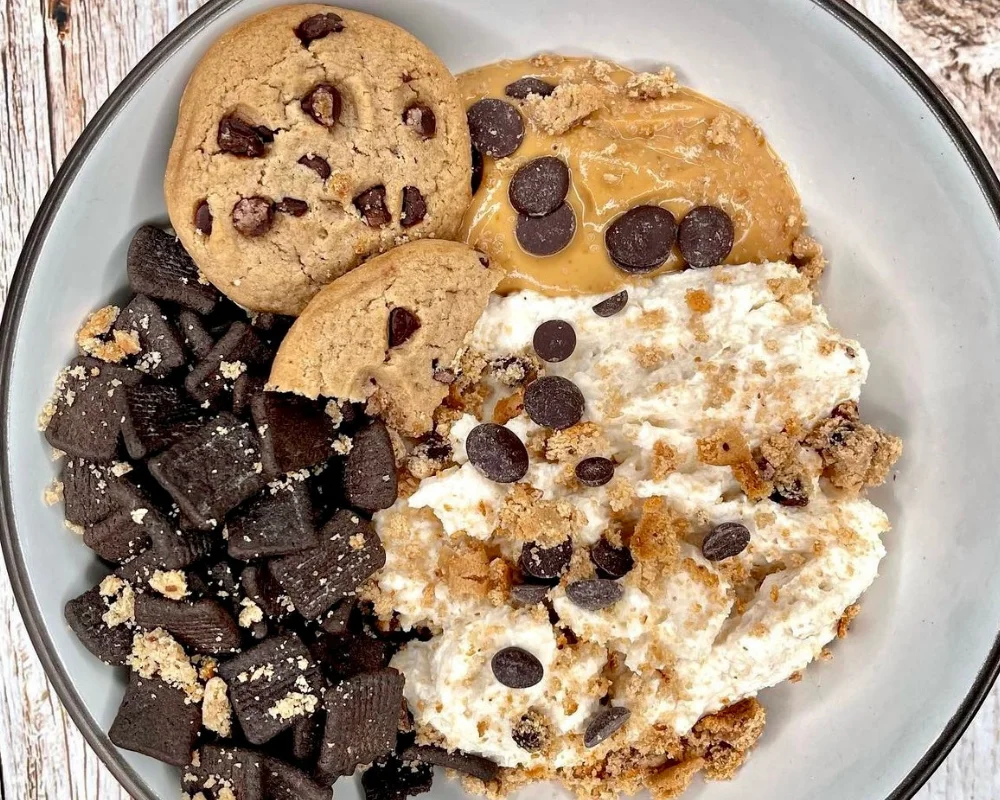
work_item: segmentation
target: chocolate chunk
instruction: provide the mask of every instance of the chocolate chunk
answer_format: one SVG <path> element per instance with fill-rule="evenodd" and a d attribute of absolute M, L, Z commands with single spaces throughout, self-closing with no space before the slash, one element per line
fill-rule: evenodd
<path fill-rule="evenodd" d="M 519 481 L 527 472 L 529 464 L 528 452 L 524 444 L 513 431 L 495 423 L 483 423 L 473 429 L 467 437 L 466 448 L 470 462 L 487 478 L 498 483 L 513 483 Z"/>
<path fill-rule="evenodd" d="M 681 254 L 689 266 L 695 268 L 711 267 L 721 264 L 730 253 L 734 243 L 734 227 L 730 216 L 719 207 L 704 205 L 692 208 L 681 221 L 678 234 L 678 244 Z"/>
<path fill-rule="evenodd" d="M 362 776 L 362 784 L 365 794 L 365 800 L 404 800 L 409 797 L 414 797 L 429 791 L 432 787 L 433 769 L 430 764 L 406 763 L 394 754 L 390 754 L 383 759 L 376 761 Z"/>
<path fill-rule="evenodd" d="M 196 209 L 194 217 L 194 223 L 197 230 L 201 233 L 207 236 L 211 235 L 213 228 L 213 217 L 212 212 L 207 200 L 203 200 Z"/>
<path fill-rule="evenodd" d="M 125 405 L 121 426 L 124 443 L 131 458 L 140 460 L 167 448 L 194 432 L 204 423 L 204 411 L 179 387 L 166 384 L 155 384 L 143 383 L 125 390 Z"/>
<path fill-rule="evenodd" d="M 328 179 L 332 173 L 331 168 L 327 160 L 314 154 L 308 154 L 302 156 L 298 161 L 298 163 L 312 170 L 324 181 Z"/>
<path fill-rule="evenodd" d="M 128 278 L 133 291 L 159 301 L 173 302 L 204 315 L 211 313 L 216 307 L 220 296 L 216 289 L 208 283 L 203 283 L 197 268 L 176 237 L 149 225 L 140 227 L 130 243 L 127 258 Z"/>
<path fill-rule="evenodd" d="M 561 159 L 551 156 L 545 156 L 532 160 L 521 166 L 510 180 L 508 195 L 511 204 L 519 213 L 531 216 L 544 216 L 557 210 L 565 200 L 570 186 L 570 173 L 566 165 Z"/>
<path fill-rule="evenodd" d="M 393 221 L 386 202 L 386 191 L 384 185 L 378 185 L 365 190 L 355 197 L 353 202 L 362 218 L 369 227 L 376 228 L 385 227 Z"/>
<path fill-rule="evenodd" d="M 232 382 L 239 373 L 244 372 L 251 366 L 265 362 L 270 355 L 269 349 L 253 329 L 246 322 L 234 322 L 225 334 L 217 341 L 208 355 L 198 363 L 185 378 L 184 385 L 190 395 L 200 403 L 213 402 L 225 391 L 232 388 Z"/>
<path fill-rule="evenodd" d="M 522 214 L 518 215 L 515 230 L 516 237 L 523 250 L 532 255 L 542 257 L 554 255 L 564 249 L 573 239 L 576 229 L 576 216 L 571 206 L 565 201 L 553 212 L 541 217 L 532 217 Z"/>
<path fill-rule="evenodd" d="M 577 339 L 575 331 L 570 323 L 562 320 L 549 320 L 539 325 L 533 336 L 533 346 L 536 353 L 543 361 L 554 363 L 562 362 L 571 356 L 576 347 Z"/>
<path fill-rule="evenodd" d="M 594 305 L 593 310 L 599 317 L 610 317 L 615 315 L 622 311 L 626 306 L 629 298 L 628 292 L 624 290 Z"/>
<path fill-rule="evenodd" d="M 274 204 L 269 198 L 258 196 L 241 198 L 235 205 L 232 212 L 232 222 L 236 230 L 245 237 L 259 237 L 267 233 L 272 227 L 274 215 Z"/>
<path fill-rule="evenodd" d="M 471 189 L 473 194 L 477 192 L 482 182 L 484 169 L 484 163 L 483 156 L 473 145 L 472 152 Z"/>
<path fill-rule="evenodd" d="M 612 580 L 604 579 L 593 579 L 573 582 L 567 585 L 566 594 L 569 600 L 579 607 L 589 611 L 598 611 L 608 608 L 616 603 L 623 597 L 624 591 L 621 585 Z"/>
<path fill-rule="evenodd" d="M 330 34 L 343 31 L 345 26 L 342 17 L 332 12 L 327 12 L 308 17 L 296 27 L 295 33 L 304 46 L 308 47 L 313 41 L 324 38 Z"/>
<path fill-rule="evenodd" d="M 390 311 L 388 325 L 388 342 L 390 348 L 398 347 L 407 341 L 421 326 L 419 319 L 414 313 L 404 307 L 395 307 Z"/>
<path fill-rule="evenodd" d="M 223 412 L 196 431 L 151 460 L 149 464 L 149 472 L 166 489 L 185 515 L 201 529 L 210 529 L 223 520 L 226 514 L 266 486 L 267 478 L 263 472 L 259 443 L 247 424 L 227 412 Z"/>
<path fill-rule="evenodd" d="M 509 84 L 505 88 L 505 95 L 509 97 L 522 100 L 527 98 L 528 94 L 536 94 L 542 97 L 546 97 L 552 94 L 555 90 L 556 86 L 540 78 L 532 76 L 528 76 L 517 80 Z"/>
<path fill-rule="evenodd" d="M 452 751 L 433 745 L 413 745 L 404 750 L 400 756 L 403 760 L 434 765 L 464 773 L 486 782 L 494 780 L 499 775 L 499 769 L 496 763 L 484 757 L 466 753 L 458 750 Z"/>
<path fill-rule="evenodd" d="M 589 721 L 584 736 L 584 743 L 586 748 L 593 748 L 611 736 L 625 724 L 631 715 L 630 711 L 624 707 L 608 706 L 594 715 Z"/>
<path fill-rule="evenodd" d="M 404 678 L 396 670 L 385 669 L 356 676 L 338 684 L 329 691 L 326 698 L 327 717 L 323 740 L 316 768 L 316 776 L 322 782 L 329 784 L 338 777 L 352 774 L 357 766 L 369 763 L 390 753 L 394 749 L 403 693 Z"/>
<path fill-rule="evenodd" d="M 272 476 L 312 467 L 333 457 L 333 442 L 337 435 L 333 420 L 325 411 L 325 404 L 295 395 L 266 391 L 251 399 L 251 413 L 260 437 L 264 468 Z"/>
<path fill-rule="evenodd" d="M 254 744 L 262 744 L 288 728 L 299 718 L 310 716 L 320 707 L 324 688 L 323 679 L 304 644 L 294 635 L 289 634 L 270 639 L 219 665 L 218 672 L 228 685 L 231 704 L 248 741 Z"/>
<path fill-rule="evenodd" d="M 159 306 L 149 298 L 142 295 L 136 295 L 128 305 L 123 309 L 114 326 L 114 330 L 135 334 L 140 344 L 140 352 L 137 357 L 136 368 L 156 378 L 164 377 L 184 364 L 186 360 L 182 339 L 176 327 L 167 320 Z"/>
<path fill-rule="evenodd" d="M 158 679 L 146 679 L 133 671 L 125 694 L 108 735 L 115 746 L 147 755 L 174 766 L 183 767 L 189 765 L 201 722 L 201 710 L 198 704 L 188 702 L 185 691 L 173 687 Z"/>
<path fill-rule="evenodd" d="M 330 788 L 319 783 L 304 771 L 273 756 L 263 756 L 262 761 L 262 770 L 266 797 L 270 800 L 331 800 Z"/>
<path fill-rule="evenodd" d="M 232 395 L 232 412 L 242 418 L 249 417 L 253 400 L 264 393 L 266 383 L 264 378 L 247 373 L 243 373 L 233 382 Z"/>
<path fill-rule="evenodd" d="M 592 487 L 600 487 L 610 482 L 614 476 L 615 466 L 611 460 L 601 457 L 589 457 L 579 462 L 575 468 L 575 474 L 579 482 L 585 486 Z"/>
<path fill-rule="evenodd" d="M 128 510 L 118 510 L 105 519 L 85 529 L 83 537 L 84 544 L 105 560 L 117 564 L 121 564 L 145 550 L 150 546 L 149 534 L 144 524 L 135 521 Z"/>
<path fill-rule="evenodd" d="M 375 420 L 353 436 L 351 452 L 347 456 L 344 479 L 345 496 L 349 505 L 362 511 L 371 512 L 388 508 L 395 502 L 398 494 L 398 482 L 395 464 L 395 456 L 388 430 L 382 421 Z"/>
<path fill-rule="evenodd" d="M 743 552 L 750 543 L 751 535 L 747 527 L 741 523 L 733 522 L 726 522 L 718 525 L 707 535 L 702 544 L 702 553 L 707 560 L 715 562 L 720 561 L 736 556 Z"/>
<path fill-rule="evenodd" d="M 407 186 L 403 188 L 402 205 L 402 209 L 400 223 L 404 228 L 412 227 L 420 223 L 425 218 L 427 211 L 427 206 L 426 201 L 422 193 L 415 187 L 411 186 Z"/>
<path fill-rule="evenodd" d="M 634 565 L 634 560 L 629 547 L 615 547 L 602 537 L 590 550 L 590 559 L 596 567 L 600 576 L 606 578 L 615 579 L 622 578 L 631 571 Z"/>
<path fill-rule="evenodd" d="M 298 199 L 289 197 L 285 197 L 275 205 L 275 211 L 297 217 L 302 217 L 308 212 L 309 208 L 308 203 Z"/>
<path fill-rule="evenodd" d="M 227 542 L 229 556 L 233 558 L 246 561 L 294 553 L 317 546 L 319 541 L 313 519 L 312 505 L 308 488 L 303 481 L 291 480 L 286 483 L 266 489 L 229 515 L 227 523 L 229 534 Z"/>
<path fill-rule="evenodd" d="M 343 509 L 336 513 L 320 532 L 321 545 L 309 550 L 275 559 L 270 562 L 271 572 L 289 596 L 300 614 L 307 618 L 316 618 L 338 601 L 354 593 L 360 585 L 385 564 L 385 552 L 371 524 Z"/>
<path fill-rule="evenodd" d="M 109 490 L 109 483 L 119 480 L 108 467 L 90 462 L 82 458 L 67 458 L 60 476 L 63 484 L 64 506 L 65 517 L 68 522 L 79 525 L 91 525 L 106 518 L 118 507 Z"/>
<path fill-rule="evenodd" d="M 564 573 L 569 566 L 574 546 L 569 538 L 559 544 L 551 547 L 544 547 L 534 542 L 527 543 L 523 545 L 519 559 L 519 566 L 522 572 L 534 578 L 541 580 L 556 580 Z"/>
<path fill-rule="evenodd" d="M 181 309 L 178 316 L 178 328 L 186 347 L 196 359 L 202 359 L 209 353 L 214 345 L 215 341 L 204 325 L 199 315 L 187 309 Z"/>
<path fill-rule="evenodd" d="M 658 206 L 642 205 L 633 208 L 616 218 L 605 231 L 605 244 L 612 261 L 623 271 L 634 274 L 649 272 L 662 265 L 668 258 L 677 236 L 677 224 L 671 212 Z"/>
<path fill-rule="evenodd" d="M 537 605 L 543 602 L 547 596 L 551 587 L 546 585 L 528 584 L 520 584 L 512 587 L 510 591 L 510 599 L 515 606 L 522 607 L 528 607 Z"/>
<path fill-rule="evenodd" d="M 261 126 L 256 127 L 234 115 L 230 115 L 223 118 L 218 125 L 217 143 L 220 150 L 240 157 L 253 158 L 263 157 L 267 151 L 267 144 L 273 140 L 273 134 Z"/>
<path fill-rule="evenodd" d="M 540 425 L 557 430 L 568 428 L 580 421 L 584 410 L 584 398 L 578 387 L 571 381 L 560 376 L 544 376 L 529 384 L 525 392 L 524 401 L 525 410 L 531 420 Z"/>
<path fill-rule="evenodd" d="M 539 683 L 544 676 L 543 666 L 536 656 L 520 647 L 507 647 L 495 653 L 491 660 L 491 668 L 497 681 L 508 688 L 519 689 L 529 688 Z"/>
<path fill-rule="evenodd" d="M 496 158 L 503 158 L 511 155 L 519 148 L 524 136 L 524 123 L 518 110 L 511 104 L 495 98 L 485 98 L 474 103 L 466 112 L 473 146 L 481 153 Z"/>
<path fill-rule="evenodd" d="M 69 626 L 89 652 L 105 663 L 116 666 L 125 665 L 131 654 L 133 638 L 133 631 L 125 625 L 110 627 L 103 621 L 103 616 L 108 610 L 108 604 L 96 587 L 67 602 L 64 608 L 64 616 Z"/>
<path fill-rule="evenodd" d="M 424 103 L 411 103 L 404 111 L 402 117 L 403 123 L 411 128 L 423 138 L 428 140 L 436 134 L 436 117 L 432 109 Z"/>
<path fill-rule="evenodd" d="M 117 452 L 126 388 L 137 384 L 143 376 L 139 372 L 86 357 L 78 357 L 71 361 L 64 385 L 55 401 L 55 411 L 45 431 L 46 439 L 52 447 L 64 451 L 70 456 L 105 462 L 112 460 Z"/>
<path fill-rule="evenodd" d="M 301 104 L 303 111 L 307 114 L 317 123 L 327 128 L 333 128 L 339 120 L 342 109 L 342 101 L 341 94 L 336 87 L 328 83 L 321 83 L 316 86 L 302 99 Z"/>
<path fill-rule="evenodd" d="M 190 602 L 172 600 L 146 592 L 135 596 L 135 620 L 137 625 L 148 630 L 162 628 L 169 632 L 183 645 L 198 653 L 216 655 L 236 652 L 240 646 L 241 638 L 239 628 L 229 611 L 215 600 L 205 598 Z"/>

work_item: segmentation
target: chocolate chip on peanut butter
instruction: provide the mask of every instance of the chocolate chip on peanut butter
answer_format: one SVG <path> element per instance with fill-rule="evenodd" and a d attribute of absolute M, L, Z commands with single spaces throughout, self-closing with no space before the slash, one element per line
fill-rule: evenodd
<path fill-rule="evenodd" d="M 328 179 L 332 172 L 331 168 L 328 162 L 323 158 L 314 154 L 308 154 L 302 156 L 298 161 L 298 163 L 312 170 L 323 180 Z"/>
<path fill-rule="evenodd" d="M 388 327 L 389 331 L 388 340 L 390 348 L 399 347 L 411 338 L 421 325 L 418 317 L 411 311 L 402 307 L 395 307 L 390 311 Z"/>
<path fill-rule="evenodd" d="M 542 257 L 554 255 L 567 247 L 574 237 L 577 225 L 575 212 L 567 202 L 563 202 L 554 212 L 538 217 L 534 217 L 519 213 L 515 228 L 515 232 L 518 243 L 524 251 L 532 255 Z"/>
<path fill-rule="evenodd" d="M 483 154 L 502 159 L 512 154 L 519 148 L 524 136 L 524 122 L 518 110 L 507 102 L 493 98 L 486 98 L 476 102 L 468 109 L 467 116 L 473 146 Z"/>
<path fill-rule="evenodd" d="M 355 197 L 353 202 L 367 225 L 373 228 L 384 227 L 392 222 L 392 218 L 386 202 L 386 189 L 382 184 L 365 190 Z"/>
<path fill-rule="evenodd" d="M 276 204 L 275 210 L 282 213 L 297 217 L 303 216 L 308 212 L 309 208 L 308 204 L 304 201 L 295 198 L 285 197 Z"/>
<path fill-rule="evenodd" d="M 427 211 L 427 204 L 424 196 L 417 187 L 407 186 L 403 188 L 402 207 L 400 222 L 401 226 L 405 228 L 413 227 L 421 222 L 425 218 Z"/>
<path fill-rule="evenodd" d="M 236 203 L 232 212 L 232 221 L 234 226 L 239 233 L 247 237 L 259 237 L 268 232 L 272 226 L 274 214 L 274 205 L 270 199 L 258 196 L 243 198 Z"/>
<path fill-rule="evenodd" d="M 658 206 L 640 204 L 616 218 L 606 229 L 605 242 L 608 253 L 614 263 L 625 272 L 637 274 L 651 271 L 662 265 L 669 257 L 677 236 L 677 224 L 671 212 Z"/>
<path fill-rule="evenodd" d="M 606 318 L 613 316 L 621 312 L 626 307 L 629 298 L 628 291 L 624 290 L 594 305 L 592 309 L 598 316 Z"/>
<path fill-rule="evenodd" d="M 527 98 L 529 94 L 536 94 L 543 97 L 551 95 L 554 91 L 556 86 L 540 78 L 533 76 L 529 76 L 517 80 L 508 84 L 505 88 L 505 95 L 512 98 L 522 100 Z"/>
<path fill-rule="evenodd" d="M 521 166 L 514 175 L 509 184 L 508 195 L 510 203 L 518 212 L 530 216 L 544 216 L 557 210 L 563 203 L 568 193 L 570 182 L 569 169 L 561 159 L 551 156 L 545 156 L 533 160 Z"/>
<path fill-rule="evenodd" d="M 702 205 L 691 209 L 684 217 L 679 225 L 678 244 L 682 256 L 690 267 L 699 268 L 711 267 L 721 264 L 732 250 L 734 242 L 734 228 L 732 220 L 726 212 L 716 206 Z"/>
<path fill-rule="evenodd" d="M 402 117 L 403 123 L 411 128 L 423 138 L 428 140 L 436 134 L 436 117 L 432 109 L 424 103 L 412 103 L 404 111 Z"/>
<path fill-rule="evenodd" d="M 240 157 L 255 158 L 263 157 L 267 151 L 266 145 L 273 140 L 273 134 L 266 128 L 253 126 L 249 123 L 235 115 L 229 115 L 220 121 L 217 136 L 217 143 L 220 150 Z"/>
<path fill-rule="evenodd" d="M 203 200 L 196 209 L 194 219 L 196 229 L 201 233 L 207 236 L 212 234 L 213 226 L 213 216 L 207 200 Z"/>
<path fill-rule="evenodd" d="M 345 26 L 342 17 L 335 13 L 330 12 L 307 17 L 295 30 L 295 34 L 306 48 L 314 41 L 323 38 L 330 34 L 343 31 Z"/>

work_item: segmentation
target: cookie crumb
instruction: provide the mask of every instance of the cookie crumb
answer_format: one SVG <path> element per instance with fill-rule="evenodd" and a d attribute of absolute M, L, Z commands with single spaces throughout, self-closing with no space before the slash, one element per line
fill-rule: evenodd
<path fill-rule="evenodd" d="M 665 67 L 658 73 L 637 73 L 630 76 L 625 85 L 625 91 L 628 97 L 640 100 L 650 100 L 659 99 L 674 94 L 679 89 L 676 75 L 671 68 Z"/>
<path fill-rule="evenodd" d="M 232 709 L 228 696 L 228 686 L 221 677 L 216 676 L 208 679 L 205 685 L 202 709 L 202 723 L 205 728 L 225 738 L 231 737 L 232 732 Z"/>
<path fill-rule="evenodd" d="M 267 714 L 276 719 L 287 720 L 312 714 L 315 710 L 319 703 L 319 698 L 312 694 L 292 691 L 286 695 L 269 708 Z"/>
<path fill-rule="evenodd" d="M 845 404 L 846 409 L 836 410 L 833 415 L 816 426 L 806 439 L 806 444 L 818 452 L 823 462 L 823 475 L 836 487 L 852 494 L 857 494 L 870 487 L 878 486 L 885 482 L 893 466 L 902 453 L 902 442 L 899 438 L 860 421 L 855 404 Z"/>
<path fill-rule="evenodd" d="M 43 493 L 43 500 L 47 506 L 52 506 L 60 502 L 64 499 L 64 485 L 61 480 L 55 479 L 46 487 Z"/>
<path fill-rule="evenodd" d="M 599 86 L 587 83 L 564 83 L 556 87 L 552 94 L 545 97 L 532 93 L 522 102 L 522 107 L 527 117 L 540 129 L 551 136 L 562 135 L 580 123 L 591 114 L 605 106 L 607 97 L 605 92 Z"/>
<path fill-rule="evenodd" d="M 676 470 L 677 465 L 676 461 L 677 457 L 676 451 L 664 440 L 659 440 L 654 444 L 652 458 L 652 476 L 655 481 L 662 481 L 670 474 Z"/>
<path fill-rule="evenodd" d="M 239 625 L 244 628 L 250 628 L 256 623 L 263 621 L 264 615 L 262 610 L 258 604 L 249 598 L 243 598 L 240 602 L 241 610 L 239 614 L 238 621 Z"/>
<path fill-rule="evenodd" d="M 203 696 L 203 688 L 198 678 L 197 672 L 182 647 L 171 635 L 161 628 L 157 628 L 151 631 L 136 634 L 133 640 L 133 648 L 127 664 L 144 678 L 151 678 L 157 675 L 167 684 L 183 690 L 191 702 L 200 702 Z"/>
<path fill-rule="evenodd" d="M 846 608 L 837 623 L 836 628 L 836 632 L 838 639 L 844 639 L 850 630 L 853 620 L 857 617 L 861 610 L 860 604 L 854 603 Z"/>
<path fill-rule="evenodd" d="M 150 587 L 165 597 L 172 600 L 182 600 L 189 595 L 185 574 L 179 570 L 161 571 L 156 569 L 148 582 Z"/>
<path fill-rule="evenodd" d="M 600 426 L 593 422 L 579 422 L 565 429 L 552 432 L 544 441 L 544 455 L 547 461 L 558 463 L 576 462 L 585 458 L 598 455 L 607 456 L 611 453 L 611 445 Z"/>
<path fill-rule="evenodd" d="M 705 132 L 705 139 L 711 146 L 735 146 L 738 141 L 738 135 L 742 127 L 741 121 L 733 115 L 722 113 L 714 117 Z"/>

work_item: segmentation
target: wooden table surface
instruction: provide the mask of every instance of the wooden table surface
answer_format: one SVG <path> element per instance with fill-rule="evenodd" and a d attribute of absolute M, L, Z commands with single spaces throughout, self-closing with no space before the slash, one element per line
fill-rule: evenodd
<path fill-rule="evenodd" d="M 86 123 L 133 65 L 203 0 L 7 0 L 0 21 L 0 41 L 3 78 L 0 99 L 0 299 L 4 299 L 23 239 L 55 171 Z M 0 647 L 0 795 L 7 800 L 127 800 L 127 795 L 91 751 L 52 691 L 28 640 L 3 568 L 0 564 L 0 630 L 8 633 Z M 1000 0 L 851 0 L 908 51 L 947 94 L 976 135 L 999 172 L 1000 163 Z M 995 800 L 1000 797 L 1000 687 L 992 693 L 969 731 L 918 797 L 922 800 Z"/>

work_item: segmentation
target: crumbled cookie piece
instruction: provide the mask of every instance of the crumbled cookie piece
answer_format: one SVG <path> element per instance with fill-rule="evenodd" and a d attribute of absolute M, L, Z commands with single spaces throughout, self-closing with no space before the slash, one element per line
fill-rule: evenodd
<path fill-rule="evenodd" d="M 155 570 L 148 582 L 150 587 L 165 597 L 172 600 L 182 600 L 189 595 L 185 573 L 179 570 L 171 570 L 167 571 Z"/>
<path fill-rule="evenodd" d="M 511 570 L 504 560 L 499 558 L 491 559 L 483 542 L 466 537 L 462 537 L 450 542 L 448 547 L 443 548 L 439 560 L 440 573 L 451 594 L 457 598 L 478 598 L 485 599 L 497 606 L 503 605 L 508 597 L 512 578 Z"/>
<path fill-rule="evenodd" d="M 812 287 L 816 287 L 827 265 L 822 246 L 816 239 L 806 234 L 801 234 L 792 242 L 792 256 L 790 260 Z"/>
<path fill-rule="evenodd" d="M 498 515 L 497 530 L 515 541 L 526 543 L 534 542 L 543 547 L 552 547 L 573 537 L 582 527 L 585 522 L 582 512 L 567 500 L 545 500 L 541 491 L 526 483 L 516 483 L 511 488 Z"/>
<path fill-rule="evenodd" d="M 847 607 L 839 619 L 836 626 L 836 631 L 838 639 L 844 639 L 850 630 L 853 620 L 857 617 L 861 610 L 860 604 L 856 603 Z"/>
<path fill-rule="evenodd" d="M 617 476 L 608 485 L 607 490 L 609 505 L 612 511 L 617 514 L 622 514 L 628 512 L 632 507 L 636 499 L 636 494 L 634 486 L 625 478 L 621 476 Z"/>
<path fill-rule="evenodd" d="M 102 581 L 99 587 L 101 596 L 111 600 L 106 611 L 102 617 L 103 622 L 111 629 L 123 625 L 130 627 L 135 623 L 135 596 L 131 586 L 116 576 L 110 575 Z"/>
<path fill-rule="evenodd" d="M 120 312 L 120 307 L 108 305 L 91 314 L 77 333 L 77 344 L 84 353 L 106 362 L 117 363 L 140 351 L 138 337 L 135 333 L 116 330 L 112 330 Z M 110 332 L 111 338 L 106 338 Z"/>
<path fill-rule="evenodd" d="M 492 416 L 492 421 L 502 425 L 524 413 L 524 388 L 519 388 L 509 396 L 499 399 L 495 405 Z"/>
<path fill-rule="evenodd" d="M 652 456 L 652 468 L 651 472 L 653 480 L 658 481 L 664 480 L 668 475 L 676 470 L 677 464 L 677 455 L 675 450 L 664 440 L 659 440 L 654 444 Z"/>
<path fill-rule="evenodd" d="M 221 677 L 215 676 L 208 679 L 205 685 L 202 709 L 202 723 L 205 728 L 226 738 L 232 734 L 232 708 L 228 698 L 228 687 Z"/>
<path fill-rule="evenodd" d="M 544 455 L 547 461 L 558 463 L 574 463 L 588 457 L 598 455 L 608 456 L 611 451 L 611 444 L 598 424 L 591 422 L 579 422 L 565 429 L 552 432 L 544 442 Z"/>
<path fill-rule="evenodd" d="M 653 586 L 663 574 L 676 568 L 680 561 L 680 542 L 686 538 L 689 532 L 689 521 L 659 497 L 654 497 L 646 500 L 643 504 L 640 518 L 635 528 L 629 545 L 636 562 L 635 569 L 640 572 L 640 583 L 645 586 Z"/>
<path fill-rule="evenodd" d="M 136 634 L 133 640 L 133 649 L 129 661 L 129 666 L 144 678 L 158 676 L 167 684 L 185 691 L 190 701 L 197 702 L 202 700 L 204 691 L 196 670 L 183 648 L 172 636 L 160 627 L 150 631 Z"/>
<path fill-rule="evenodd" d="M 537 94 L 529 94 L 522 104 L 525 115 L 540 129 L 550 135 L 561 135 L 577 125 L 597 110 L 605 106 L 607 99 L 606 92 L 596 85 L 585 83 L 565 83 L 557 86 L 553 93 L 544 97 Z"/>
<path fill-rule="evenodd" d="M 687 791 L 697 773 L 703 769 L 705 765 L 704 759 L 695 757 L 664 768 L 650 775 L 646 782 L 653 800 L 675 800 Z"/>
<path fill-rule="evenodd" d="M 45 489 L 43 495 L 43 500 L 47 506 L 52 506 L 64 500 L 64 485 L 62 481 L 55 479 Z"/>
<path fill-rule="evenodd" d="M 534 379 L 537 375 L 539 370 L 539 363 L 529 355 L 513 356 L 498 358 L 490 362 L 490 369 L 493 375 L 502 385 L 512 388 L 520 387 Z"/>
<path fill-rule="evenodd" d="M 666 361 L 667 353 L 665 349 L 659 346 L 643 344 L 639 343 L 631 346 L 630 351 L 635 357 L 638 364 L 645 369 L 655 369 L 661 366 Z"/>
<path fill-rule="evenodd" d="M 756 699 L 748 698 L 717 713 L 701 718 L 685 739 L 689 749 L 705 760 L 704 776 L 708 780 L 730 780 L 743 763 L 763 732 L 767 713 Z"/>
<path fill-rule="evenodd" d="M 711 146 L 735 146 L 738 141 L 737 137 L 742 127 L 741 121 L 735 116 L 725 113 L 720 113 L 713 118 L 705 132 L 705 139 Z"/>
<path fill-rule="evenodd" d="M 676 75 L 671 68 L 665 67 L 658 73 L 637 73 L 630 76 L 625 84 L 625 91 L 628 97 L 641 100 L 653 100 L 663 98 L 675 93 L 679 89 Z"/>
<path fill-rule="evenodd" d="M 785 431 L 769 436 L 761 443 L 759 461 L 761 477 L 773 485 L 772 499 L 783 505 L 792 506 L 803 506 L 808 504 L 812 491 L 812 483 L 806 467 L 802 460 L 802 450 L 797 439 Z"/>
<path fill-rule="evenodd" d="M 823 462 L 823 474 L 835 487 L 856 495 L 868 487 L 878 486 L 885 482 L 894 464 L 903 451 L 901 439 L 862 422 L 857 417 L 856 407 L 852 404 L 848 408 L 836 410 L 832 416 L 817 425 L 806 439 L 806 444 L 818 452 Z"/>

